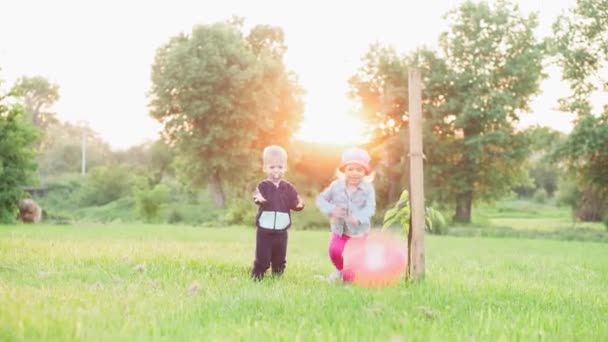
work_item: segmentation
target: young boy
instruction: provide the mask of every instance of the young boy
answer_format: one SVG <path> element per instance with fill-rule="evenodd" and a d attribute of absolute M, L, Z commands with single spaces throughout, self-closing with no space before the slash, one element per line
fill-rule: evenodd
<path fill-rule="evenodd" d="M 254 202 L 259 206 L 256 218 L 256 238 L 255 259 L 251 274 L 253 279 L 262 280 L 267 269 L 272 265 L 272 274 L 279 277 L 284 271 L 286 263 L 286 254 L 288 238 L 288 229 L 291 225 L 291 210 L 298 211 L 302 210 L 304 205 L 294 186 L 283 179 L 287 166 L 287 153 L 281 146 L 272 145 L 265 148 L 263 152 L 263 169 L 267 176 L 267 179 L 259 183 L 254 194 Z"/>

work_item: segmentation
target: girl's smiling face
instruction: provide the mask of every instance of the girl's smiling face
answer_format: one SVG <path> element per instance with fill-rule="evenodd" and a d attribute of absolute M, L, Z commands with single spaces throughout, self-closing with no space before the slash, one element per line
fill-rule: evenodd
<path fill-rule="evenodd" d="M 344 167 L 344 171 L 346 182 L 347 184 L 352 185 L 358 185 L 362 181 L 366 174 L 366 171 L 364 167 L 360 165 L 356 164 L 349 164 Z"/>

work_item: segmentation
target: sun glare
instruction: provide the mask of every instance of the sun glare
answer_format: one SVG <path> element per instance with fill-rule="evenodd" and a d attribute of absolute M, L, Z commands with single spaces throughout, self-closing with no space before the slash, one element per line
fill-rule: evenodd
<path fill-rule="evenodd" d="M 351 144 L 356 145 L 366 142 L 366 130 L 364 124 L 358 119 L 347 113 L 328 113 L 317 112 L 313 113 L 306 113 L 300 129 L 295 138 L 310 142 L 335 145 L 347 145 Z"/>

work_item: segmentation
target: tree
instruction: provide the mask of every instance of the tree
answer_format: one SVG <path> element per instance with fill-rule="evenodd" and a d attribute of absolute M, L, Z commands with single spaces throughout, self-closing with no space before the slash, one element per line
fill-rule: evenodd
<path fill-rule="evenodd" d="M 39 172 L 42 177 L 57 175 L 65 173 L 79 173 L 81 169 L 82 147 L 82 133 L 86 134 L 86 157 L 87 169 L 90 170 L 98 166 L 105 165 L 111 162 L 112 153 L 110 147 L 98 134 L 90 128 L 72 124 L 68 122 L 62 122 L 53 124 L 48 127 L 40 145 L 38 158 Z"/>
<path fill-rule="evenodd" d="M 527 135 L 530 142 L 531 155 L 527 159 L 527 165 L 529 169 L 530 184 L 520 185 L 513 189 L 519 196 L 530 197 L 537 191 L 544 191 L 550 197 L 552 197 L 557 188 L 559 175 L 563 173 L 564 170 L 562 166 L 554 157 L 554 152 L 565 139 L 565 134 L 547 127 L 534 126 L 524 129 L 523 133 Z"/>
<path fill-rule="evenodd" d="M 163 137 L 175 151 L 178 168 L 193 186 L 208 184 L 216 206 L 224 207 L 226 198 L 224 184 L 227 179 L 236 184 L 242 184 L 250 179 L 260 167 L 260 150 L 264 145 L 272 143 L 286 145 L 302 117 L 301 91 L 293 75 L 287 72 L 282 59 L 284 50 L 281 29 L 265 26 L 254 27 L 248 36 L 242 34 L 238 22 L 195 26 L 191 33 L 176 36 L 158 50 L 152 70 L 151 115 L 163 124 Z"/>
<path fill-rule="evenodd" d="M 377 189 L 378 205 L 381 207 L 398 199 L 407 181 L 407 175 L 403 175 L 403 170 L 409 167 L 406 157 L 408 140 L 407 135 L 408 121 L 405 113 L 408 107 L 408 79 L 407 68 L 410 62 L 405 58 L 400 57 L 394 49 L 376 43 L 371 45 L 369 50 L 362 59 L 363 64 L 349 82 L 351 90 L 349 95 L 361 103 L 361 113 L 364 120 L 371 128 L 372 139 L 368 146 L 378 163 L 376 171 L 380 177 L 376 183 Z"/>
<path fill-rule="evenodd" d="M 52 123 L 57 123 L 57 119 L 55 113 L 49 112 L 50 107 L 60 98 L 58 85 L 52 84 L 45 78 L 41 76 L 37 76 L 29 77 L 25 76 L 16 80 L 12 91 L 21 98 L 25 110 L 31 117 L 33 125 L 44 130 Z"/>
<path fill-rule="evenodd" d="M 537 24 L 536 15 L 520 16 L 517 7 L 500 0 L 494 8 L 485 3 L 476 4 L 468 2 L 447 15 L 451 23 L 451 31 L 442 34 L 439 42 L 449 73 L 431 76 L 442 81 L 429 89 L 428 97 L 440 101 L 437 106 L 432 106 L 430 123 L 436 125 L 428 143 L 436 148 L 427 149 L 427 156 L 431 174 L 437 169 L 438 178 L 446 180 L 440 193 L 447 199 L 455 200 L 455 222 L 470 222 L 472 203 L 476 198 L 482 200 L 493 200 L 509 192 L 512 186 L 527 176 L 521 166 L 528 153 L 526 136 L 515 129 L 514 125 L 519 119 L 519 112 L 528 110 L 529 100 L 539 91 L 539 83 L 543 76 L 541 63 L 544 56 L 544 46 L 536 41 L 533 31 Z M 446 122 L 452 133 L 447 147 L 437 130 L 446 127 Z"/>
<path fill-rule="evenodd" d="M 490 200 L 498 198 L 508 192 L 512 186 L 527 177 L 521 166 L 528 153 L 526 136 L 515 129 L 519 113 L 528 109 L 530 98 L 537 92 L 543 75 L 541 63 L 545 47 L 534 38 L 533 31 L 537 24 L 536 15 L 520 16 L 517 7 L 501 0 L 494 6 L 483 3 L 466 2 L 446 16 L 450 23 L 450 30 L 442 34 L 439 41 L 440 52 L 421 49 L 404 58 L 402 63 L 389 63 L 391 68 L 383 72 L 383 63 L 373 63 L 367 74 L 380 73 L 382 82 L 369 87 L 371 95 L 377 96 L 379 88 L 385 102 L 375 120 L 382 127 L 398 127 L 407 121 L 406 103 L 403 97 L 407 93 L 402 86 L 389 86 L 394 78 L 404 85 L 407 67 L 415 66 L 421 69 L 423 76 L 423 110 L 425 129 L 424 141 L 427 166 L 425 170 L 427 197 L 438 202 L 455 204 L 454 221 L 470 222 L 473 200 Z M 391 96 L 391 90 L 400 93 L 400 97 Z M 387 116 L 387 108 L 396 114 Z"/>
<path fill-rule="evenodd" d="M 167 144 L 162 140 L 146 143 L 132 147 L 125 151 L 119 151 L 114 153 L 116 162 L 127 165 L 133 170 L 141 174 L 145 174 L 152 186 L 159 184 L 165 176 L 174 174 L 171 166 L 174 160 L 174 155 Z"/>
<path fill-rule="evenodd" d="M 590 97 L 595 93 L 608 91 L 608 78 L 605 72 L 608 64 L 608 0 L 578 0 L 575 8 L 571 9 L 567 14 L 560 16 L 553 26 L 554 34 L 552 49 L 562 70 L 562 78 L 570 84 L 571 94 L 566 98 L 560 100 L 561 109 L 576 114 L 575 126 L 565 142 L 560 148 L 557 154 L 565 160 L 569 168 L 575 175 L 579 186 L 583 188 L 582 194 L 593 194 L 581 199 L 581 206 L 584 202 L 591 203 L 593 207 L 603 208 L 603 214 L 607 214 L 608 202 L 608 152 L 608 105 L 603 102 L 603 108 L 596 113 Z M 596 219 L 601 219 L 601 213 L 587 216 Z M 578 212 L 586 212 L 579 206 Z"/>
<path fill-rule="evenodd" d="M 12 94 L 6 96 L 0 95 L 0 223 L 12 223 L 16 217 L 18 202 L 24 196 L 23 187 L 30 184 L 33 178 L 36 167 L 34 160 L 35 158 L 35 152 L 33 145 L 37 139 L 37 135 L 34 129 L 24 119 L 25 114 L 23 108 L 19 105 L 8 105 L 4 103 L 5 99 Z"/>

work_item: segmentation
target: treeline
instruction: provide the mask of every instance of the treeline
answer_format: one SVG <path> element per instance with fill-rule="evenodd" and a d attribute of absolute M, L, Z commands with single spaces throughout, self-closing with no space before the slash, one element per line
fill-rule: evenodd
<path fill-rule="evenodd" d="M 493 201 L 512 193 L 541 200 L 557 197 L 583 220 L 601 220 L 608 215 L 608 108 L 595 109 L 590 100 L 595 93 L 605 91 L 608 84 L 605 68 L 608 61 L 608 0 L 581 0 L 571 9 L 555 20 L 551 37 L 538 37 L 535 32 L 538 23 L 536 14 L 524 15 L 511 2 L 466 2 L 445 15 L 450 28 L 438 37 L 438 49 L 422 48 L 402 54 L 391 47 L 373 43 L 349 81 L 352 98 L 360 104 L 360 114 L 372 131 L 372 140 L 365 147 L 372 152 L 375 164 L 379 209 L 392 205 L 407 186 L 408 70 L 413 67 L 421 70 L 424 85 L 423 98 L 426 203 L 447 213 L 456 222 L 470 222 L 474 203 Z M 21 117 L 24 138 L 1 143 L 9 150 L 16 140 L 22 145 L 13 151 L 23 156 L 23 166 L 35 160 L 38 168 L 15 167 L 23 171 L 8 187 L 31 185 L 29 169 L 42 180 L 65 179 L 54 183 L 70 188 L 70 195 L 58 196 L 75 208 L 106 205 L 126 197 L 144 220 L 151 220 L 170 203 L 182 201 L 200 205 L 200 190 L 209 195 L 210 205 L 227 210 L 232 218 L 244 217 L 251 206 L 242 204 L 261 175 L 260 152 L 266 144 L 282 144 L 290 153 L 290 177 L 311 197 L 332 178 L 341 147 L 330 148 L 291 140 L 304 115 L 303 92 L 294 73 L 288 70 L 283 59 L 287 48 L 281 28 L 260 24 L 245 32 L 242 18 L 234 18 L 226 22 L 195 26 L 191 31 L 171 38 L 157 50 L 151 72 L 150 115 L 164 125 L 160 140 L 119 152 L 113 151 L 91 130 L 58 121 L 47 109 L 59 98 L 59 88 L 38 77 L 20 79 L 4 99 L 0 120 Z M 545 128 L 518 129 L 517 122 L 538 93 L 548 65 L 558 65 L 572 92 L 557 104 L 563 111 L 576 114 L 573 131 L 568 136 Z M 87 176 L 66 181 L 66 175 L 78 173 L 83 129 L 87 137 Z M 3 201 L 3 221 L 9 219 L 19 196 L 15 193 Z M 27 127 L 33 127 L 40 133 L 37 140 Z M 3 166 L 13 162 L 2 154 Z M 177 221 L 182 213 L 167 214 Z"/>

